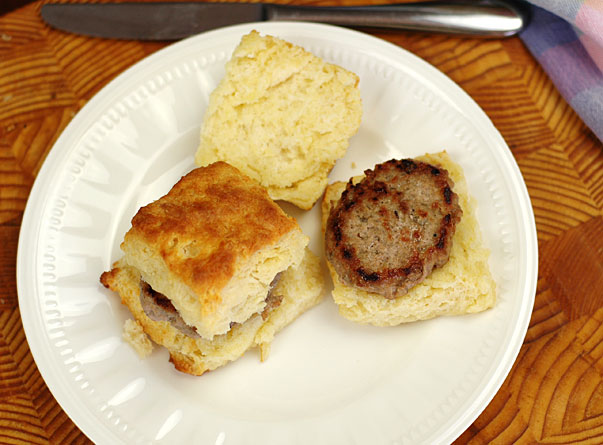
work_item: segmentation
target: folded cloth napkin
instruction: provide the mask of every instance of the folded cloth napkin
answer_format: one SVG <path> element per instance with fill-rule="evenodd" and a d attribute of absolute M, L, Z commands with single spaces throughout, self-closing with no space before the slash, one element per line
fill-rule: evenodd
<path fill-rule="evenodd" d="M 540 63 L 564 98 L 601 141 L 603 141 L 603 0 L 530 0 L 532 15 L 529 25 L 521 32 L 520 37 L 529 50 Z"/>

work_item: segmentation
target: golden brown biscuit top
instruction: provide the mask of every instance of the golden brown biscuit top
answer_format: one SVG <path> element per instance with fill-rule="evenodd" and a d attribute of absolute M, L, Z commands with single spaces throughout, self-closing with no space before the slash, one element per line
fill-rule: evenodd
<path fill-rule="evenodd" d="M 154 251 L 159 253 L 164 260 L 169 270 L 200 295 L 217 293 L 233 275 L 236 265 L 257 251 L 276 242 L 284 235 L 297 227 L 296 221 L 285 214 L 279 206 L 270 199 L 265 189 L 231 165 L 223 162 L 217 162 L 208 166 L 195 169 L 186 175 L 163 197 L 140 209 L 132 221 L 132 227 L 125 237 L 124 243 L 136 239 L 152 246 Z"/>

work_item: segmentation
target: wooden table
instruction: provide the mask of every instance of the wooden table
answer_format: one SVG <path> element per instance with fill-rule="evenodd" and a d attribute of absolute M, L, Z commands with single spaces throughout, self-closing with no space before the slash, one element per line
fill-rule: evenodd
<path fill-rule="evenodd" d="M 535 306 L 527 335 L 516 362 L 499 392 L 478 419 L 458 439 L 457 443 L 603 443 L 603 146 L 570 108 L 518 38 L 499 40 L 468 39 L 408 32 L 392 32 L 375 34 L 418 55 L 448 75 L 479 103 L 505 138 L 525 178 L 536 216 L 539 250 L 539 277 Z M 0 245 L 0 443 L 76 443 L 89 442 L 58 405 L 45 384 L 30 353 L 21 322 L 15 279 L 15 268 L 19 228 L 30 189 L 49 149 L 79 109 L 110 80 L 139 60 L 166 45 L 158 43 L 124 42 L 81 37 L 51 30 L 40 21 L 41 0 L 0 16 Z M 356 0 L 345 1 L 341 4 L 361 3 Z"/>

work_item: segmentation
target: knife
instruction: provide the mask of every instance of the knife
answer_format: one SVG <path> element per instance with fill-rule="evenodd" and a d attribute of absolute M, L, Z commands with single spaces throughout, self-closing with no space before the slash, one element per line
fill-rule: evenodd
<path fill-rule="evenodd" d="M 264 3 L 151 2 L 143 3 L 128 2 L 122 3 L 44 4 L 41 10 L 42 19 L 51 26 L 60 30 L 94 37 L 141 40 L 176 40 L 212 29 L 235 24 L 263 21 L 310 21 L 350 27 L 441 32 L 463 35 L 490 37 L 504 37 L 516 34 L 525 26 L 527 18 L 526 11 L 514 1 L 491 0 L 481 1 L 458 0 L 445 2 L 427 2 L 341 7 L 299 6 Z"/>

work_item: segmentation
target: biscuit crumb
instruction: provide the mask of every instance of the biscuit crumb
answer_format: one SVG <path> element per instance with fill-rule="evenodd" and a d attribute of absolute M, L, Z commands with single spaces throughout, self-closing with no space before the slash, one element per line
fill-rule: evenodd
<path fill-rule="evenodd" d="M 123 337 L 133 348 L 136 351 L 140 358 L 145 358 L 150 355 L 153 349 L 153 345 L 138 321 L 129 318 L 124 324 L 123 333 Z"/>
<path fill-rule="evenodd" d="M 262 362 L 266 361 L 269 355 L 270 351 L 270 345 L 269 341 L 264 343 L 260 343 L 259 345 L 260 353 L 260 358 L 261 362 Z"/>

